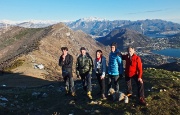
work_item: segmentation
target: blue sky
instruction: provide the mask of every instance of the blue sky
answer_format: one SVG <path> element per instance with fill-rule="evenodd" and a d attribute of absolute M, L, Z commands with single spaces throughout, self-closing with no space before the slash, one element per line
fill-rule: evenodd
<path fill-rule="evenodd" d="M 51 20 L 62 21 L 69 20 L 71 21 L 76 20 L 82 18 L 93 17 L 104 18 L 110 20 L 130 20 L 135 21 L 133 20 L 155 19 L 161 19 L 180 23 L 180 0 L 0 0 L 0 20 L 10 20 L 14 21 L 33 20 Z"/>

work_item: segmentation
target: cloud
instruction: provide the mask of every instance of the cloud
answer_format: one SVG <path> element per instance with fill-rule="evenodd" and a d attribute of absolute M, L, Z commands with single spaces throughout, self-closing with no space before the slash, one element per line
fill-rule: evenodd
<path fill-rule="evenodd" d="M 144 13 L 152 13 L 165 11 L 169 9 L 170 8 L 168 8 L 164 9 L 152 10 L 140 12 L 137 12 L 127 13 L 127 15 L 137 14 Z"/>

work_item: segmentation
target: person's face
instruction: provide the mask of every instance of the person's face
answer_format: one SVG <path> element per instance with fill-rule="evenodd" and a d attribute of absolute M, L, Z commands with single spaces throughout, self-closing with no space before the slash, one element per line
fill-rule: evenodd
<path fill-rule="evenodd" d="M 84 55 L 86 54 L 86 50 L 81 50 L 81 54 Z"/>
<path fill-rule="evenodd" d="M 101 54 L 100 52 L 97 52 L 96 56 L 98 57 L 96 58 L 100 58 Z"/>
<path fill-rule="evenodd" d="M 128 49 L 128 53 L 131 57 L 133 55 L 135 51 L 134 52 L 134 48 L 130 48 Z"/>
<path fill-rule="evenodd" d="M 114 52 L 115 50 L 115 46 L 111 46 L 111 51 Z"/>
<path fill-rule="evenodd" d="M 67 55 L 68 51 L 66 50 L 62 50 L 63 55 Z"/>

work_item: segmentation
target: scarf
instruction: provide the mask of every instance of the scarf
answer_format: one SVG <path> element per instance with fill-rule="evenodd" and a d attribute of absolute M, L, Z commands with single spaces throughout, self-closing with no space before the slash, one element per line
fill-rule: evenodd
<path fill-rule="evenodd" d="M 100 59 L 103 57 L 101 55 L 98 59 L 97 57 L 96 60 L 97 62 L 101 60 Z"/>

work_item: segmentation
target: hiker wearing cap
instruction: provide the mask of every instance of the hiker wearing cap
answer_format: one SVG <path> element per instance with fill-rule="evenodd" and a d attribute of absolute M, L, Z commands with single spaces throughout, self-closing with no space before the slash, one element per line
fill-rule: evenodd
<path fill-rule="evenodd" d="M 85 48 L 83 47 L 81 47 L 80 50 L 81 54 L 78 56 L 76 64 L 76 73 L 78 78 L 80 75 L 83 84 L 83 88 L 85 92 L 86 90 L 88 98 L 91 99 L 92 99 L 92 95 L 91 94 L 92 90 L 91 81 L 91 76 L 93 67 L 93 63 L 92 59 L 88 53 L 87 53 Z"/>
<path fill-rule="evenodd" d="M 65 84 L 66 94 L 70 94 L 70 92 L 72 96 L 75 96 L 75 90 L 73 77 L 72 73 L 73 57 L 73 56 L 68 53 L 68 49 L 67 47 L 63 47 L 61 48 L 62 54 L 59 59 L 59 66 L 63 67 L 62 68 L 62 75 L 65 82 Z"/>
<path fill-rule="evenodd" d="M 136 82 L 138 89 L 137 87 L 138 91 L 138 95 L 140 104 L 146 105 L 146 103 L 144 97 L 144 83 L 142 79 L 142 74 L 143 72 L 141 58 L 137 55 L 136 55 L 134 47 L 130 46 L 127 49 L 128 54 L 124 55 L 122 55 L 122 59 L 126 61 L 125 74 L 125 79 L 127 87 L 127 96 L 131 96 L 132 94 L 132 88 L 131 79 L 135 79 L 133 80 Z"/>
<path fill-rule="evenodd" d="M 114 88 L 116 92 L 119 92 L 119 81 L 121 76 L 122 78 L 123 70 L 123 63 L 121 57 L 118 55 L 119 51 L 117 48 L 117 43 L 113 42 L 111 45 L 111 51 L 109 55 L 108 71 L 108 75 L 109 79 L 108 84 L 108 90 L 113 87 L 112 84 L 113 86 L 113 81 L 115 86 Z"/>

